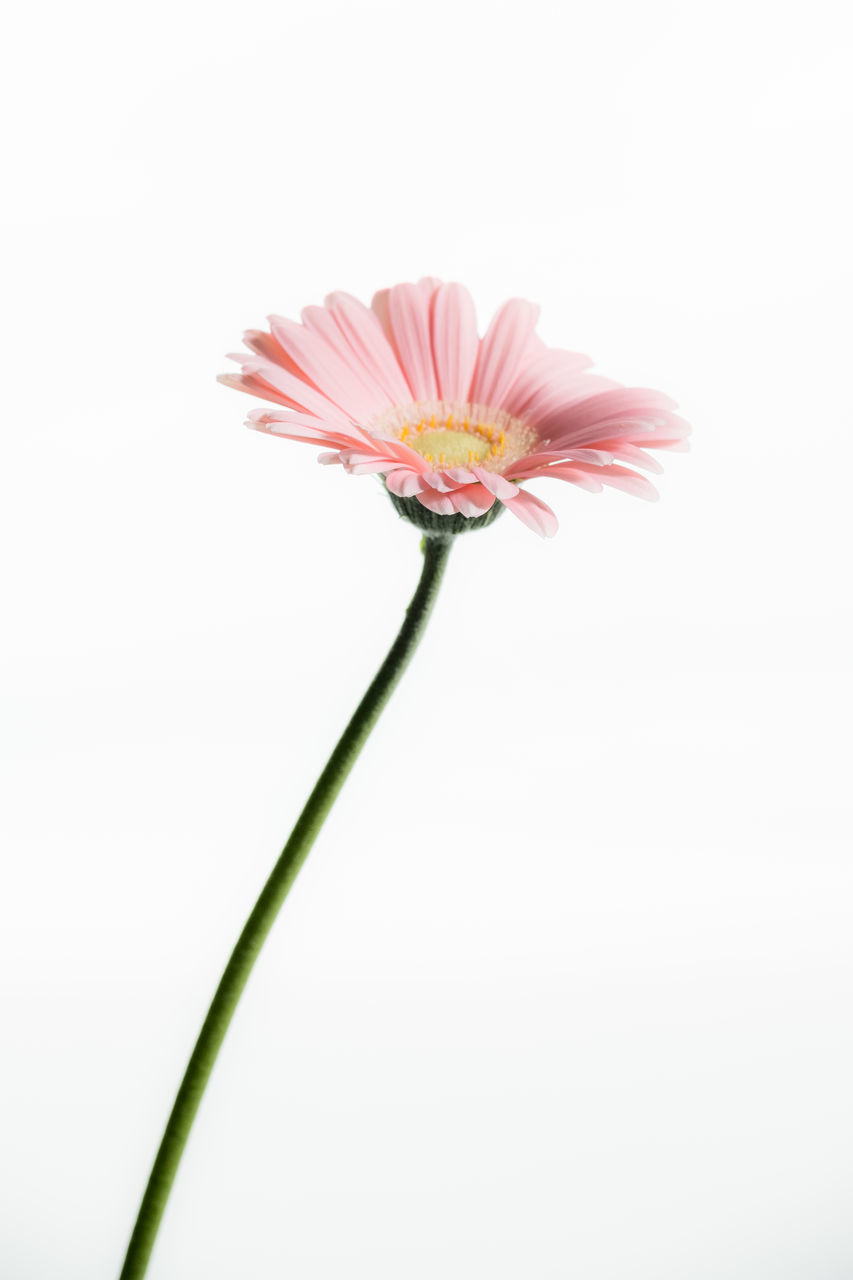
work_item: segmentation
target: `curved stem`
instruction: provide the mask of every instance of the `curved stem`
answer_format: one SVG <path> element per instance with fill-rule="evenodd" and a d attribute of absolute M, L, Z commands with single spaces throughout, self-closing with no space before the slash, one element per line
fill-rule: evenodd
<path fill-rule="evenodd" d="M 280 909 L 337 796 L 377 720 L 407 666 L 422 635 L 431 612 L 449 554 L 450 538 L 427 536 L 423 541 L 424 562 L 421 577 L 398 635 L 321 774 L 237 942 L 223 974 L 185 1072 L 156 1157 L 129 1244 L 120 1280 L 140 1280 L 144 1275 L 183 1151 L 210 1075 L 236 1007 L 257 958 Z"/>

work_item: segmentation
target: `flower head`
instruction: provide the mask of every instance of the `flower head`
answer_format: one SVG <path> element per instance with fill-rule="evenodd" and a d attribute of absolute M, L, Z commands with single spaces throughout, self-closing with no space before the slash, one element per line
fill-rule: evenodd
<path fill-rule="evenodd" d="M 588 371 L 592 361 L 583 355 L 547 347 L 535 333 L 539 308 L 518 298 L 503 304 L 480 339 L 472 299 L 463 286 L 430 278 L 378 292 L 369 309 L 347 293 L 332 293 L 322 306 L 306 307 L 301 323 L 271 315 L 269 332 L 250 329 L 243 337 L 250 352 L 234 356 L 242 372 L 222 375 L 220 381 L 283 407 L 251 411 L 247 425 L 257 430 L 322 446 L 321 463 L 342 465 L 350 474 L 379 474 L 397 510 L 425 530 L 454 532 L 486 524 L 505 507 L 541 535 L 552 536 L 558 525 L 552 509 L 521 486 L 524 481 L 550 476 L 596 493 L 607 484 L 644 498 L 657 498 L 656 489 L 634 469 L 662 470 L 646 449 L 685 449 L 689 426 L 673 412 L 675 403 L 658 391 L 626 387 Z"/>

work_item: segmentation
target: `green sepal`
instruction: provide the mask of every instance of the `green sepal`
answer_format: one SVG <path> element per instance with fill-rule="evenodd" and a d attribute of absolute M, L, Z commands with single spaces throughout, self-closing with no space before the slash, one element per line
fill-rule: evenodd
<path fill-rule="evenodd" d="M 473 517 L 467 517 L 458 512 L 450 515 L 440 515 L 424 507 L 416 497 L 399 497 L 386 490 L 393 506 L 399 515 L 429 535 L 436 536 L 455 535 L 487 527 L 504 511 L 504 504 L 496 500 L 491 508 L 480 515 Z"/>

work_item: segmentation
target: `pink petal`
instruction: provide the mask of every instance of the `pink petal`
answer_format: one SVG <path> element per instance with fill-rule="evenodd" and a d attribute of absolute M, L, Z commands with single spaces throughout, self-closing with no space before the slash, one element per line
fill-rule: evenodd
<path fill-rule="evenodd" d="M 462 285 L 451 283 L 440 286 L 435 296 L 432 315 L 432 346 L 439 396 L 445 400 L 468 401 L 479 345 L 474 304 L 469 292 Z"/>
<path fill-rule="evenodd" d="M 240 390 L 265 400 L 292 407 L 291 402 L 285 397 L 279 394 L 275 390 L 263 383 L 259 379 L 240 374 L 226 373 L 217 375 L 217 381 L 234 389 Z"/>
<path fill-rule="evenodd" d="M 446 492 L 477 483 L 477 477 L 473 469 L 465 467 L 456 467 L 437 470 L 427 470 L 424 474 L 429 486 L 441 492 Z"/>
<path fill-rule="evenodd" d="M 557 532 L 558 526 L 557 518 L 551 508 L 527 491 L 519 490 L 517 496 L 511 501 L 506 503 L 507 509 L 512 512 L 525 524 L 543 537 L 551 537 Z"/>
<path fill-rule="evenodd" d="M 502 475 L 497 474 L 476 466 L 471 468 L 476 477 L 485 488 L 503 502 L 514 500 L 520 492 L 518 485 L 512 483 Z"/>
<path fill-rule="evenodd" d="M 643 447 L 666 448 L 672 445 L 678 447 L 683 440 L 683 434 L 668 424 L 668 419 L 674 415 L 663 412 L 650 411 L 645 417 L 624 418 L 595 423 L 582 430 L 574 431 L 567 437 L 551 439 L 548 446 L 564 451 L 569 448 L 586 447 L 598 447 L 603 441 L 628 443 Z M 547 427 L 539 426 L 539 430 L 548 431 Z"/>
<path fill-rule="evenodd" d="M 585 474 L 604 484 L 624 491 L 649 501 L 657 501 L 659 497 L 658 492 L 647 478 L 628 468 L 613 464 L 609 466 L 596 466 L 580 463 L 574 463 L 563 466 L 559 464 L 541 470 L 537 476 L 552 476 L 578 483 L 577 474 Z"/>
<path fill-rule="evenodd" d="M 520 299 L 512 299 L 503 305 L 495 315 L 482 342 L 477 369 L 474 377 L 471 398 L 473 402 L 501 407 L 506 395 L 519 373 L 522 360 L 529 348 L 539 313 L 539 307 Z"/>
<path fill-rule="evenodd" d="M 454 468 L 446 468 L 443 474 L 456 486 L 474 483 L 476 483 L 477 478 L 473 470 L 467 467 L 456 467 Z"/>
<path fill-rule="evenodd" d="M 572 405 L 587 400 L 594 395 L 606 391 L 619 389 L 619 384 L 597 375 L 584 373 L 579 375 L 567 374 L 557 375 L 536 390 L 517 411 L 534 427 L 552 421 Z"/>
<path fill-rule="evenodd" d="M 396 349 L 394 345 L 393 334 L 390 323 L 388 301 L 391 289 L 384 289 L 376 292 L 371 301 L 370 308 L 376 317 L 381 329 L 393 351 L 397 360 Z"/>
<path fill-rule="evenodd" d="M 250 411 L 247 417 L 247 426 L 273 434 L 288 435 L 295 426 L 300 431 L 300 438 L 342 447 L 350 447 L 363 446 L 366 438 L 359 428 L 354 425 L 343 427 L 336 422 L 325 423 L 314 416 L 279 410 L 267 410 L 258 409 Z"/>
<path fill-rule="evenodd" d="M 293 373 L 298 373 L 298 370 L 272 334 L 261 330 L 246 330 L 243 335 L 243 341 L 249 349 L 263 358 L 286 368 Z"/>
<path fill-rule="evenodd" d="M 432 354 L 430 330 L 430 293 L 419 285 L 401 284 L 388 291 L 387 312 L 394 345 L 401 367 L 415 401 L 436 399 L 438 393 Z"/>
<path fill-rule="evenodd" d="M 451 477 L 450 472 L 443 470 L 428 470 L 424 476 L 427 487 L 434 489 L 438 492 L 449 492 L 459 488 L 460 484 Z"/>
<path fill-rule="evenodd" d="M 288 429 L 287 424 L 265 419 L 253 419 L 250 415 L 246 420 L 245 424 L 249 429 L 291 440 L 316 445 L 331 445 L 336 443 L 333 439 L 327 438 L 323 434 L 312 432 L 305 428 Z"/>
<path fill-rule="evenodd" d="M 652 428 L 647 421 L 641 424 L 635 424 L 630 435 L 631 443 L 640 447 L 651 447 L 662 449 L 690 447 L 684 443 L 691 434 L 691 426 L 678 415 L 670 411 L 656 415 L 656 424 Z"/>
<path fill-rule="evenodd" d="M 597 449 L 573 449 L 533 454 L 519 460 L 504 473 L 507 478 L 518 480 L 531 477 L 536 474 L 547 474 L 550 468 L 547 464 L 555 462 L 582 462 L 600 466 L 611 464 L 615 458 L 611 452 Z"/>
<path fill-rule="evenodd" d="M 538 473 L 546 463 L 565 461 L 567 451 L 559 450 L 560 451 L 539 452 L 521 458 L 510 466 L 503 474 L 509 479 L 519 479 L 528 474 Z"/>
<path fill-rule="evenodd" d="M 373 413 L 377 413 L 388 406 L 388 398 L 381 385 L 363 361 L 356 356 L 329 310 L 321 306 L 310 306 L 302 310 L 302 321 L 305 327 L 326 342 L 337 358 L 347 369 L 352 379 L 358 382 L 374 407 Z"/>
<path fill-rule="evenodd" d="M 352 350 L 369 370 L 388 398 L 390 404 L 405 404 L 409 397 L 409 390 L 393 349 L 384 332 L 376 315 L 355 298 L 345 292 L 336 292 L 327 296 L 325 303 L 345 337 Z"/>
<path fill-rule="evenodd" d="M 349 421 L 346 415 L 332 402 L 303 379 L 296 377 L 281 366 L 264 361 L 255 359 L 245 361 L 243 365 L 243 373 L 250 376 L 253 382 L 260 379 L 262 383 L 272 388 L 293 407 L 311 413 L 324 420 L 337 420 L 343 424 Z"/>
<path fill-rule="evenodd" d="M 559 464 L 554 466 L 545 466 L 527 471 L 517 477 L 520 479 L 537 479 L 547 477 L 560 479 L 574 484 L 590 492 L 599 493 L 604 489 L 601 479 L 591 469 L 587 471 L 573 466 Z"/>
<path fill-rule="evenodd" d="M 387 472 L 385 479 L 387 488 L 395 495 L 401 497 L 411 497 L 421 491 L 425 486 L 424 478 L 416 473 L 405 469 L 400 468 Z"/>
<path fill-rule="evenodd" d="M 671 452 L 690 452 L 690 445 L 688 440 L 684 438 L 673 440 L 669 440 L 641 441 L 641 443 L 659 450 L 663 450 Z"/>
<path fill-rule="evenodd" d="M 659 493 L 652 483 L 645 477 L 632 470 L 617 465 L 601 469 L 601 479 L 605 484 L 618 489 L 645 500 L 654 502 L 659 500 Z"/>
<path fill-rule="evenodd" d="M 613 462 L 613 453 L 603 448 L 580 448 L 567 450 L 564 456 L 570 461 L 587 462 L 596 465 L 607 465 Z"/>
<path fill-rule="evenodd" d="M 376 450 L 380 450 L 387 456 L 394 459 L 397 465 L 424 475 L 429 469 L 429 465 L 423 457 L 408 445 L 395 439 L 368 436 Z"/>
<path fill-rule="evenodd" d="M 491 509 L 497 499 L 479 484 L 471 484 L 455 490 L 450 495 L 451 500 L 457 512 L 469 518 L 475 518 Z"/>
<path fill-rule="evenodd" d="M 519 414 L 534 396 L 555 382 L 580 381 L 580 376 L 592 363 L 586 356 L 557 349 L 542 348 L 537 354 L 532 346 L 513 383 L 503 400 L 502 405 L 508 412 Z"/>
<path fill-rule="evenodd" d="M 274 336 L 307 379 L 354 419 L 366 420 L 375 414 L 381 406 L 365 390 L 361 382 L 329 346 L 316 333 L 312 333 L 303 326 L 286 318 L 274 316 L 270 319 Z"/>
<path fill-rule="evenodd" d="M 452 515 L 456 511 L 450 496 L 451 495 L 440 493 L 432 489 L 426 489 L 416 494 L 417 499 L 423 506 L 439 515 Z"/>
<path fill-rule="evenodd" d="M 387 458 L 363 455 L 351 455 L 347 452 L 342 454 L 341 459 L 346 471 L 350 474 L 355 475 L 381 474 L 387 472 L 394 462 Z"/>
<path fill-rule="evenodd" d="M 654 390 L 642 388 L 619 388 L 598 393 L 556 412 L 551 422 L 539 424 L 543 433 L 547 430 L 552 446 L 563 444 L 587 442 L 583 434 L 601 423 L 617 423 L 622 419 L 634 419 L 653 418 L 658 411 L 674 408 L 674 402 L 668 397 Z M 610 433 L 601 432 L 602 437 Z"/>
<path fill-rule="evenodd" d="M 608 442 L 599 442 L 610 449 L 612 458 L 644 469 L 656 474 L 662 474 L 663 468 L 661 464 L 642 449 L 631 443 L 617 441 Z M 580 460 L 586 460 L 578 455 L 592 452 L 589 450 L 578 450 L 572 454 Z"/>

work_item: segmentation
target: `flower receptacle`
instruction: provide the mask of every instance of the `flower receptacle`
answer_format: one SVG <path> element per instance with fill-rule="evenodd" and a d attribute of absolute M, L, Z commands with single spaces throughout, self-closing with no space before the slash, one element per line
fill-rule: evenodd
<path fill-rule="evenodd" d="M 386 490 L 393 506 L 399 515 L 427 534 L 435 536 L 460 534 L 487 527 L 505 510 L 504 504 L 496 501 L 489 509 L 480 515 L 472 517 L 467 517 L 458 512 L 447 515 L 440 515 L 423 506 L 416 497 L 400 497 Z"/>

